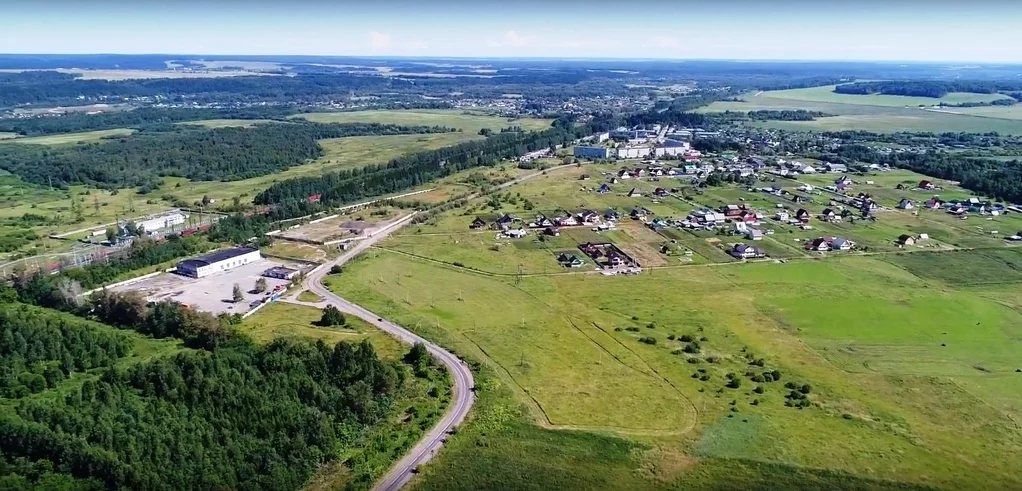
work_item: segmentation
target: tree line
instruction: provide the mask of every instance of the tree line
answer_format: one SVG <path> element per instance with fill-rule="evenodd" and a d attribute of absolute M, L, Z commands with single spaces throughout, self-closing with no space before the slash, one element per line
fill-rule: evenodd
<path fill-rule="evenodd" d="M 584 125 L 576 125 L 568 119 L 555 121 L 554 126 L 544 131 L 527 133 L 509 132 L 493 134 L 485 140 L 467 142 L 456 145 L 394 158 L 388 163 L 365 166 L 361 168 L 332 172 L 319 176 L 299 177 L 277 182 L 257 195 L 253 201 L 258 205 L 272 205 L 277 208 L 276 217 L 285 218 L 289 215 L 300 216 L 320 209 L 325 205 L 334 205 L 411 188 L 438 178 L 474 167 L 493 165 L 503 160 L 517 157 L 531 151 L 570 143 L 584 136 L 613 128 L 617 121 L 609 115 L 594 120 Z M 310 203 L 309 197 L 320 194 L 319 203 Z"/>
<path fill-rule="evenodd" d="M 940 98 L 952 92 L 961 92 L 985 94 L 993 94 L 1001 92 L 1022 91 L 1022 82 L 1009 80 L 991 81 L 980 81 L 958 80 L 953 81 L 937 80 L 904 80 L 902 81 L 882 81 L 860 82 L 837 85 L 833 92 L 845 94 L 867 95 L 876 93 L 890 95 Z"/>
<path fill-rule="evenodd" d="M 0 145 L 0 168 L 17 175 L 30 182 L 49 185 L 87 184 L 105 188 L 139 187 L 145 190 L 157 189 L 161 177 L 173 176 L 205 181 L 232 181 L 276 173 L 324 154 L 316 140 L 352 136 L 430 133 L 455 131 L 449 128 L 436 126 L 405 126 L 370 123 L 325 124 L 297 121 L 296 122 L 259 124 L 251 128 L 232 127 L 209 129 L 184 126 L 151 127 L 130 136 L 114 138 L 107 141 L 68 146 Z"/>
<path fill-rule="evenodd" d="M 71 112 L 61 115 L 44 115 L 32 117 L 0 119 L 0 132 L 16 133 L 22 136 L 32 136 L 103 130 L 121 128 L 138 128 L 154 124 L 163 124 L 211 119 L 281 119 L 298 111 L 288 107 L 252 107 L 250 108 L 141 108 L 123 111 L 113 111 L 96 114 L 89 114 L 82 112 Z"/>

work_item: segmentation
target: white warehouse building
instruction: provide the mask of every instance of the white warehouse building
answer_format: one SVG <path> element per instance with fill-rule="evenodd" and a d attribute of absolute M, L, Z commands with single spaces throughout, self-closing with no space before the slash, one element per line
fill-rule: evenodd
<path fill-rule="evenodd" d="M 220 250 L 190 259 L 184 260 L 178 263 L 176 269 L 177 273 L 195 278 L 201 278 L 219 272 L 226 271 L 247 264 L 263 259 L 258 249 L 247 247 L 240 247 Z"/>
<path fill-rule="evenodd" d="M 154 232 L 166 228 L 168 228 L 185 223 L 186 216 L 179 212 L 172 212 L 170 213 L 147 217 L 146 219 L 135 222 L 135 225 L 148 233 Z"/>

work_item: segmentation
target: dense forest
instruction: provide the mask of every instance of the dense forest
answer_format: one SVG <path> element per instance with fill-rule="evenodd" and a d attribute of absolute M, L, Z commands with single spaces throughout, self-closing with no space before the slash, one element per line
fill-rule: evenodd
<path fill-rule="evenodd" d="M 109 360 L 122 359 L 127 350 L 114 332 L 98 332 L 85 321 L 68 321 L 62 314 L 14 304 L 3 308 L 4 369 L 20 369 L 7 359 L 38 360 L 41 346 L 60 356 L 53 370 L 42 369 L 41 382 L 32 375 L 24 378 L 29 385 L 49 384 L 47 376 L 62 387 L 54 397 L 25 397 L 0 415 L 0 486 L 4 489 L 55 489 L 78 490 L 121 489 L 177 490 L 182 489 L 267 489 L 290 490 L 301 488 L 324 462 L 335 459 L 354 444 L 365 429 L 386 417 L 409 370 L 402 364 L 381 361 L 369 343 L 330 345 L 282 339 L 261 347 L 241 338 L 213 351 L 185 351 L 147 361 L 111 364 Z M 75 372 L 96 367 L 94 374 L 63 382 L 64 366 Z"/>
<path fill-rule="evenodd" d="M 95 368 L 110 367 L 117 360 L 127 355 L 131 348 L 132 342 L 123 335 L 103 329 L 91 322 L 70 316 L 55 315 L 38 308 L 22 305 L 2 304 L 0 308 L 0 398 L 19 398 L 54 387 L 74 373 L 82 373 Z"/>
<path fill-rule="evenodd" d="M 123 128 L 139 128 L 144 126 L 209 119 L 280 119 L 297 111 L 293 109 L 284 107 L 255 107 L 251 108 L 141 108 L 130 110 L 105 112 L 98 114 L 89 114 L 82 112 L 73 112 L 56 116 L 52 115 L 18 118 L 0 119 L 0 132 L 16 133 L 23 136 L 31 136 Z"/>
<path fill-rule="evenodd" d="M 575 125 L 569 120 L 557 120 L 549 130 L 528 133 L 508 132 L 493 134 L 485 140 L 467 142 L 444 148 L 398 157 L 385 164 L 367 166 L 362 168 L 328 173 L 321 176 L 300 177 L 277 182 L 256 196 L 256 205 L 275 205 L 278 212 L 286 210 L 280 217 L 303 215 L 313 209 L 307 198 L 317 193 L 321 195 L 321 205 L 332 205 L 406 189 L 472 167 L 492 165 L 504 159 L 517 157 L 527 152 L 572 142 L 578 138 L 615 127 L 618 121 L 610 115 L 598 118 L 585 125 Z"/>
<path fill-rule="evenodd" d="M 876 93 L 890 95 L 940 98 L 952 92 L 962 92 L 986 94 L 992 94 L 1005 91 L 1022 91 L 1022 82 L 1016 81 L 975 81 L 957 80 L 953 81 L 933 80 L 912 80 L 910 81 L 883 81 L 859 82 L 837 85 L 833 91 L 838 93 L 863 95 Z"/>
<path fill-rule="evenodd" d="M 108 188 L 139 186 L 145 191 L 158 187 L 160 176 L 186 177 L 193 180 L 213 180 L 228 181 L 249 178 L 278 172 L 323 155 L 317 139 L 365 135 L 385 135 L 445 132 L 455 131 L 446 127 L 404 126 L 360 123 L 326 124 L 297 122 L 260 124 L 250 128 L 229 127 L 213 129 L 171 126 L 147 129 L 126 137 L 113 138 L 108 141 L 68 146 L 0 145 L 0 168 L 19 176 L 29 182 L 64 186 L 79 183 Z"/>

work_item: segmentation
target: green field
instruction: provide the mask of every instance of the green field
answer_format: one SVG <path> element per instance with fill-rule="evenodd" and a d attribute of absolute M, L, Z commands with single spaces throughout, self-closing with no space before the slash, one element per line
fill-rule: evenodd
<path fill-rule="evenodd" d="M 928 109 L 933 105 L 943 102 L 977 102 L 994 99 L 997 95 L 952 93 L 942 99 L 881 95 L 855 95 L 833 93 L 832 86 L 749 93 L 741 98 L 746 102 L 720 101 L 698 109 L 702 113 L 729 111 L 746 112 L 756 110 L 793 110 L 800 109 L 824 112 L 835 116 L 819 118 L 813 121 L 766 121 L 750 123 L 757 126 L 790 130 L 837 131 L 854 129 L 878 132 L 917 131 L 946 132 L 986 132 L 995 131 L 1006 134 L 1022 134 L 1022 117 L 1016 117 L 1016 107 L 993 107 Z"/>
<path fill-rule="evenodd" d="M 911 106 L 933 106 L 943 103 L 951 104 L 989 102 L 994 100 L 1010 98 L 1007 95 L 999 94 L 950 93 L 941 98 L 919 97 L 878 94 L 859 95 L 855 94 L 845 94 L 834 92 L 835 85 L 808 88 L 783 90 L 766 92 L 765 95 L 773 98 L 815 102 L 898 107 Z"/>
<path fill-rule="evenodd" d="M 471 419 L 416 481 L 418 489 L 540 489 L 551 484 L 562 489 L 1011 489 L 1022 486 L 1022 465 L 1013 456 L 1022 450 L 1022 437 L 1015 423 L 1022 415 L 1022 374 L 1016 353 L 1022 346 L 1022 254 L 984 231 L 943 219 L 942 212 L 888 210 L 873 223 L 819 224 L 815 231 L 795 231 L 778 224 L 762 246 L 788 262 L 741 264 L 729 259 L 713 244 L 737 239 L 672 229 L 658 234 L 628 221 L 598 237 L 627 249 L 639 245 L 653 250 L 672 239 L 696 252 L 691 266 L 663 256 L 661 265 L 636 276 L 610 277 L 557 267 L 552 254 L 593 238 L 591 230 L 569 229 L 543 243 L 531 238 L 499 245 L 491 231 L 469 231 L 470 219 L 510 211 L 524 218 L 561 209 L 651 207 L 660 215 L 682 216 L 694 207 L 744 200 L 758 209 L 771 210 L 775 198 L 731 188 L 710 188 L 684 199 L 629 198 L 623 194 L 655 183 L 626 181 L 607 194 L 591 193 L 570 169 L 511 188 L 496 210 L 481 200 L 401 232 L 327 280 L 334 291 L 445 345 L 482 366 L 477 378 L 478 405 Z M 846 235 L 873 252 L 832 253 L 823 260 L 808 259 L 795 239 L 828 234 Z M 924 177 L 904 171 L 869 176 L 878 192 Z M 806 408 L 786 407 L 786 381 L 811 385 Z M 892 243 L 898 233 L 933 233 L 929 244 L 901 250 Z M 756 382 L 752 376 L 775 369 L 784 375 L 781 382 Z M 983 250 L 936 252 L 970 240 Z M 621 165 L 587 166 L 590 175 L 609 172 Z M 742 380 L 739 389 L 726 388 L 728 372 Z M 683 336 L 699 340 L 699 349 L 692 353 Z M 966 193 L 943 182 L 943 194 Z M 892 191 L 879 197 L 887 204 L 899 197 Z M 809 205 L 816 214 L 827 201 Z"/>
<path fill-rule="evenodd" d="M 213 129 L 213 128 L 236 127 L 250 127 L 256 124 L 268 123 L 272 120 L 252 119 L 247 119 L 243 120 L 237 119 L 212 119 L 210 120 L 191 121 L 175 123 L 179 125 L 183 125 L 200 126 Z"/>
<path fill-rule="evenodd" d="M 0 140 L 10 139 L 17 138 L 18 134 L 17 133 L 1 132 L 0 133 Z"/>
<path fill-rule="evenodd" d="M 519 126 L 528 131 L 545 129 L 550 126 L 551 120 L 525 118 L 521 119 L 512 119 L 475 113 L 468 113 L 458 110 L 371 110 L 354 112 L 328 112 L 303 114 L 298 116 L 312 121 L 326 123 L 369 122 L 385 124 L 412 125 L 438 125 L 462 129 L 465 133 L 476 134 L 480 129 L 487 128 L 497 132 L 502 128 L 512 126 Z"/>
<path fill-rule="evenodd" d="M 21 137 L 14 139 L 10 139 L 9 142 L 27 144 L 50 145 L 57 145 L 96 141 L 105 138 L 131 135 L 136 130 L 124 128 L 119 129 L 101 130 L 53 135 L 30 137 Z"/>

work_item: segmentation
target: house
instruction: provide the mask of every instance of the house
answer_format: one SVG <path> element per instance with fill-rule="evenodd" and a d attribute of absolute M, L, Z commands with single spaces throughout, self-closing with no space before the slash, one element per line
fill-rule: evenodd
<path fill-rule="evenodd" d="M 847 166 L 843 164 L 833 163 L 828 163 L 824 165 L 828 172 L 835 172 L 833 173 L 842 172 L 847 172 Z"/>
<path fill-rule="evenodd" d="M 749 224 L 758 222 L 758 216 L 753 212 L 748 210 L 744 210 L 736 217 L 733 219 Z"/>
<path fill-rule="evenodd" d="M 597 189 L 597 193 L 598 192 L 602 194 L 610 192 L 611 190 L 610 186 L 606 183 L 602 183 Z"/>
<path fill-rule="evenodd" d="M 741 259 L 762 258 L 766 256 L 766 253 L 761 249 L 755 246 L 740 243 L 736 243 L 730 252 L 733 257 Z"/>
<path fill-rule="evenodd" d="M 480 217 L 476 217 L 472 222 L 470 225 L 470 229 L 477 229 L 485 227 L 488 224 L 485 220 Z"/>
<path fill-rule="evenodd" d="M 519 221 L 519 219 L 509 214 L 505 213 L 500 216 L 495 222 L 496 228 L 503 230 L 509 228 L 514 222 Z"/>
<path fill-rule="evenodd" d="M 555 236 L 553 237 L 559 236 L 559 230 L 557 227 L 547 226 L 543 231 L 544 234 L 548 236 Z"/>
<path fill-rule="evenodd" d="M 927 180 L 921 180 L 918 185 L 917 187 L 924 190 L 931 190 L 936 189 L 934 185 L 931 181 Z"/>
<path fill-rule="evenodd" d="M 818 171 L 813 167 L 808 165 L 803 166 L 799 171 L 803 174 L 814 174 Z"/>
<path fill-rule="evenodd" d="M 667 221 L 663 218 L 658 217 L 653 219 L 649 226 L 654 230 L 660 230 L 666 228 L 668 225 Z"/>
<path fill-rule="evenodd" d="M 505 237 L 509 238 L 518 239 L 526 237 L 527 233 L 525 229 L 520 228 L 518 229 L 509 229 L 503 232 L 502 232 Z"/>
<path fill-rule="evenodd" d="M 791 199 L 793 202 L 799 204 L 804 203 L 809 201 L 810 200 L 806 197 L 799 195 L 793 195 Z"/>
<path fill-rule="evenodd" d="M 630 179 L 632 176 L 629 170 L 625 169 L 621 169 L 617 174 L 617 177 L 622 180 L 626 179 Z"/>
<path fill-rule="evenodd" d="M 747 232 L 749 227 L 748 227 L 746 223 L 742 222 L 737 222 L 733 224 L 734 230 L 736 233 L 743 234 Z"/>
<path fill-rule="evenodd" d="M 933 196 L 935 197 L 931 198 L 924 203 L 924 206 L 929 209 L 940 209 L 944 204 L 944 202 L 940 200 L 937 196 Z"/>
<path fill-rule="evenodd" d="M 557 258 L 558 262 L 563 266 L 572 268 L 576 268 L 584 266 L 584 261 L 579 258 L 575 254 L 560 253 Z"/>
<path fill-rule="evenodd" d="M 915 208 L 914 203 L 910 200 L 906 198 L 902 198 L 898 203 L 897 208 L 905 210 L 910 210 Z"/>
<path fill-rule="evenodd" d="M 609 221 L 613 221 L 618 220 L 620 219 L 620 215 L 616 210 L 612 209 L 608 209 L 604 214 L 604 218 Z"/>
<path fill-rule="evenodd" d="M 643 195 L 636 189 L 638 188 L 632 188 L 630 192 L 629 192 L 627 196 L 630 197 L 635 198 L 640 197 Z"/>
<path fill-rule="evenodd" d="M 592 210 L 582 210 L 577 216 L 578 221 L 584 224 L 590 225 L 594 224 L 598 224 L 601 220 L 599 213 Z"/>
<path fill-rule="evenodd" d="M 545 216 L 543 215 L 537 215 L 535 221 L 530 225 L 535 228 L 552 227 L 554 224 L 554 222 Z"/>
<path fill-rule="evenodd" d="M 668 195 L 668 192 L 663 188 L 657 187 L 654 192 L 654 195 L 658 197 L 664 197 Z"/>
<path fill-rule="evenodd" d="M 279 266 L 275 266 L 263 271 L 262 276 L 271 278 L 287 280 L 292 280 L 300 274 L 300 270 Z"/>
<path fill-rule="evenodd" d="M 835 212 L 830 208 L 825 208 L 820 215 L 820 219 L 826 221 L 833 220 L 836 216 Z"/>
<path fill-rule="evenodd" d="M 774 219 L 778 221 L 784 222 L 788 221 L 790 217 L 788 213 L 784 211 L 780 211 L 775 214 Z"/>
<path fill-rule="evenodd" d="M 836 237 L 831 240 L 831 245 L 832 249 L 845 251 L 850 250 L 856 245 L 853 241 L 840 237 Z"/>
<path fill-rule="evenodd" d="M 810 185 L 808 184 L 804 184 L 802 185 L 801 185 L 796 188 L 798 191 L 807 192 L 812 192 L 814 188 Z"/>
<path fill-rule="evenodd" d="M 800 209 L 796 211 L 795 218 L 803 223 L 808 223 L 811 217 L 810 213 L 804 209 Z"/>
<path fill-rule="evenodd" d="M 579 225 L 579 221 L 575 217 L 571 215 L 564 215 L 558 217 L 554 220 L 555 224 L 562 227 L 575 226 Z"/>
<path fill-rule="evenodd" d="M 947 213 L 954 215 L 962 215 L 966 213 L 967 209 L 959 204 L 954 204 L 948 208 Z"/>
<path fill-rule="evenodd" d="M 740 216 L 749 209 L 744 205 L 739 205 L 731 204 L 729 205 L 722 205 L 719 210 L 726 218 L 735 218 Z"/>
<path fill-rule="evenodd" d="M 764 235 L 762 230 L 757 229 L 753 228 L 749 228 L 746 233 L 746 238 L 753 241 L 762 240 Z"/>
<path fill-rule="evenodd" d="M 820 237 L 813 240 L 807 243 L 805 247 L 807 250 L 823 252 L 830 251 L 832 247 L 831 243 L 825 238 Z"/>
<path fill-rule="evenodd" d="M 588 174 L 582 174 L 581 176 L 580 174 L 579 180 L 586 181 L 591 179 L 591 176 Z"/>
<path fill-rule="evenodd" d="M 902 234 L 904 235 L 899 236 L 897 243 L 906 246 L 915 244 L 916 240 L 915 238 L 907 234 Z"/>
<path fill-rule="evenodd" d="M 849 189 L 853 186 L 854 182 L 848 177 L 844 175 L 835 180 L 835 186 L 837 190 L 842 191 Z"/>

